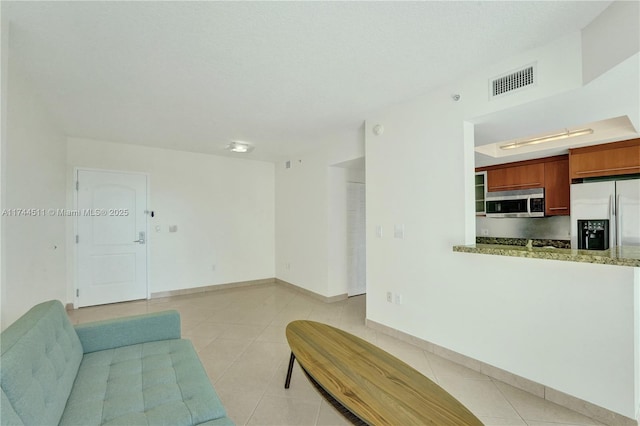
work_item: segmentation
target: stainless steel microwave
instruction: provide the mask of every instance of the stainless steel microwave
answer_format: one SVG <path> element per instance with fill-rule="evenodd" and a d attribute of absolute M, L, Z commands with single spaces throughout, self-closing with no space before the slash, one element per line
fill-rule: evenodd
<path fill-rule="evenodd" d="M 545 208 L 544 199 L 544 188 L 536 188 L 538 189 L 517 190 L 511 191 L 491 192 L 487 193 L 486 202 L 486 217 L 500 218 L 521 217 L 544 217 Z"/>

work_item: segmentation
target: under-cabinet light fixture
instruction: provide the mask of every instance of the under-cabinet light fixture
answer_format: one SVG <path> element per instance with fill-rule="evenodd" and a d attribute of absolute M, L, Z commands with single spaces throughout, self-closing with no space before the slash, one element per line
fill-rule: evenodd
<path fill-rule="evenodd" d="M 235 141 L 230 143 L 227 147 L 228 150 L 232 152 L 239 153 L 247 153 L 252 151 L 254 147 L 253 146 L 246 143 L 239 142 L 235 142 Z"/>
<path fill-rule="evenodd" d="M 521 141 L 517 141 L 499 146 L 503 150 L 519 148 L 523 146 L 531 145 L 553 141 L 574 137 L 581 136 L 593 133 L 593 129 L 587 128 L 573 131 L 565 130 L 565 132 L 550 135 L 541 137 L 526 139 Z"/>

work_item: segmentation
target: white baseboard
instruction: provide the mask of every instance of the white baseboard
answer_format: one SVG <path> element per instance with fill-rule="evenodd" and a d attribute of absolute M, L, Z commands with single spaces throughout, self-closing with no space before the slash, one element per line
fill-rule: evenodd
<path fill-rule="evenodd" d="M 349 294 L 342 294 L 334 296 L 327 297 L 303 288 L 296 285 L 277 278 L 274 279 L 276 283 L 297 291 L 314 298 L 322 301 L 326 303 L 331 303 L 347 299 Z"/>
<path fill-rule="evenodd" d="M 152 293 L 150 299 L 169 297 L 214 291 L 219 291 L 247 287 L 274 284 L 281 285 L 300 292 L 315 299 L 320 300 L 326 303 L 331 303 L 347 299 L 349 295 L 343 294 L 329 297 L 321 295 L 293 284 L 277 278 L 263 279 L 248 281 L 230 283 L 215 285 L 191 288 L 168 291 Z"/>
<path fill-rule="evenodd" d="M 150 298 L 152 299 L 176 296 L 185 295 L 215 291 L 227 290 L 237 288 L 265 285 L 275 283 L 275 278 L 265 278 L 267 279 L 262 279 L 229 283 L 223 284 L 206 286 L 190 288 L 175 290 L 152 293 Z"/>
<path fill-rule="evenodd" d="M 151 293 L 150 299 L 154 299 L 210 292 L 257 286 L 277 284 L 300 292 L 315 299 L 320 300 L 326 303 L 331 303 L 347 299 L 349 295 L 343 294 L 329 297 L 321 295 L 288 282 L 275 278 L 267 278 L 263 279 L 236 282 L 214 285 L 181 289 Z M 74 310 L 74 303 L 66 303 L 66 310 Z"/>

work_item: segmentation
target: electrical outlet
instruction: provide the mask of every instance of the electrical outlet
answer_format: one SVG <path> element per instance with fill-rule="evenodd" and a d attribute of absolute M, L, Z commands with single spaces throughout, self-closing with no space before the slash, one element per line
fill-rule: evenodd
<path fill-rule="evenodd" d="M 216 271 L 216 264 L 212 264 L 212 271 Z"/>
<path fill-rule="evenodd" d="M 388 291 L 390 292 L 387 292 L 386 299 L 387 297 L 387 302 L 392 303 L 393 301 L 393 296 L 392 292 Z"/>

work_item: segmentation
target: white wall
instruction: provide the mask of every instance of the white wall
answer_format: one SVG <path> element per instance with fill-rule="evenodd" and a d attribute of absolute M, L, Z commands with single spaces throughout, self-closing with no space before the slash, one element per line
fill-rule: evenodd
<path fill-rule="evenodd" d="M 285 169 L 285 162 L 276 163 L 276 277 L 322 296 L 328 297 L 346 294 L 346 279 L 341 279 L 345 271 L 343 266 L 331 262 L 335 245 L 346 246 L 346 238 L 342 243 L 332 230 L 335 226 L 341 229 L 347 225 L 337 224 L 334 212 L 342 207 L 337 205 L 346 174 L 337 172 L 334 176 L 331 165 L 359 158 L 364 154 L 363 128 L 356 131 L 332 136 L 322 141 L 315 150 L 290 157 L 291 169 Z"/>
<path fill-rule="evenodd" d="M 308 155 L 291 157 L 291 168 L 286 169 L 283 162 L 277 163 L 275 172 L 276 180 L 276 277 L 321 295 L 327 295 L 327 281 L 328 243 L 327 239 L 328 223 L 328 207 L 327 203 L 328 183 L 326 155 Z"/>
<path fill-rule="evenodd" d="M 640 50 L 640 31 L 638 27 L 638 20 L 640 20 L 640 2 L 634 1 L 618 1 L 613 3 L 582 31 L 583 74 L 585 82 L 589 82 L 636 53 Z"/>
<path fill-rule="evenodd" d="M 149 247 L 150 263 L 149 284 L 151 293 L 268 278 L 274 277 L 274 165 L 270 163 L 83 139 L 69 138 L 68 143 L 67 171 L 68 188 L 72 189 L 73 168 L 78 167 L 143 172 L 149 175 L 149 209 L 155 211 L 155 218 L 149 218 Z M 67 202 L 72 209 L 73 191 L 69 190 Z M 167 232 L 170 225 L 177 225 L 178 230 L 175 234 Z M 74 283 L 70 280 L 68 290 L 71 297 Z M 69 251 L 69 258 L 73 260 L 73 245 Z M 156 233 L 155 226 L 161 226 L 161 231 Z M 73 235 L 71 226 L 69 237 Z"/>
<path fill-rule="evenodd" d="M 634 304 L 635 310 L 634 314 L 635 334 L 634 354 L 636 375 L 635 382 L 635 400 L 637 405 L 636 414 L 636 419 L 640 420 L 640 268 L 635 268 Z"/>
<path fill-rule="evenodd" d="M 578 33 L 548 45 L 524 53 L 415 100 L 385 109 L 368 117 L 365 134 L 367 198 L 367 317 L 372 320 L 546 385 L 630 417 L 635 417 L 639 399 L 633 388 L 637 375 L 634 358 L 633 288 L 637 283 L 637 272 L 632 268 L 454 253 L 451 246 L 463 243 L 474 235 L 473 204 L 473 141 L 465 121 L 489 113 L 552 96 L 579 87 L 582 79 L 581 39 Z M 486 83 L 489 77 L 534 61 L 538 63 L 539 80 L 537 86 L 494 101 L 487 100 Z M 396 223 L 405 225 L 405 240 L 393 239 L 391 231 L 376 239 L 376 225 L 390 231 Z M 638 63 L 628 61 L 620 66 L 630 70 L 627 83 L 633 88 L 637 83 Z M 385 293 L 390 290 L 403 295 L 404 305 L 387 304 Z M 606 106 L 594 104 L 589 111 L 604 118 L 613 116 Z M 377 123 L 385 126 L 384 134 L 376 137 L 371 130 Z M 451 101 L 450 93 L 460 93 L 462 98 L 458 103 Z M 638 109 L 632 108 L 628 113 L 635 121 Z M 635 98 L 635 105 L 639 103 L 638 92 L 627 95 Z"/>
<path fill-rule="evenodd" d="M 467 273 L 456 273 L 448 268 L 448 279 L 437 285 L 432 282 L 426 285 L 418 296 L 423 308 L 429 312 L 410 324 L 410 334 L 421 333 L 449 348 L 456 347 L 469 356 L 630 417 L 634 417 L 634 341 L 635 337 L 633 296 L 634 292 L 634 268 L 456 253 L 449 260 L 449 268 L 465 268 Z M 442 305 L 430 303 L 432 299 L 449 302 Z"/>
<path fill-rule="evenodd" d="M 450 93 L 457 93 L 461 95 L 461 101 L 454 104 L 457 111 L 464 111 L 465 117 L 470 119 L 490 113 L 503 110 L 530 102 L 559 94 L 582 86 L 582 61 L 581 50 L 582 42 L 580 33 L 576 32 L 554 41 L 547 45 L 519 54 L 481 70 L 470 70 L 469 76 L 462 81 L 452 83 L 448 88 L 453 92 L 446 92 L 446 101 L 451 104 Z M 538 76 L 536 85 L 506 96 L 489 99 L 489 81 L 497 76 L 531 63 L 536 63 Z"/>
<path fill-rule="evenodd" d="M 8 65 L 6 111 L 6 140 L 3 149 L 3 209 L 38 209 L 65 208 L 65 169 L 66 141 L 63 133 L 55 124 L 26 76 L 9 52 Z M 40 210 L 37 216 L 4 216 L 2 230 L 3 257 L 2 306 L 2 325 L 3 329 L 34 305 L 45 300 L 56 299 L 66 302 L 65 221 L 61 217 L 44 216 Z"/>
<path fill-rule="evenodd" d="M 6 152 L 5 152 L 7 140 L 7 114 L 8 66 L 9 56 L 8 57 L 9 40 L 9 25 L 6 15 L 2 15 L 2 7 L 0 7 L 0 209 L 4 208 L 6 204 L 5 200 L 6 192 Z M 5 249 L 4 226 L 4 217 L 0 216 L 0 309 L 4 312 L 4 302 L 6 290 L 6 273 L 4 253 Z M 3 330 L 7 325 L 1 313 L 0 316 L 0 330 Z"/>

